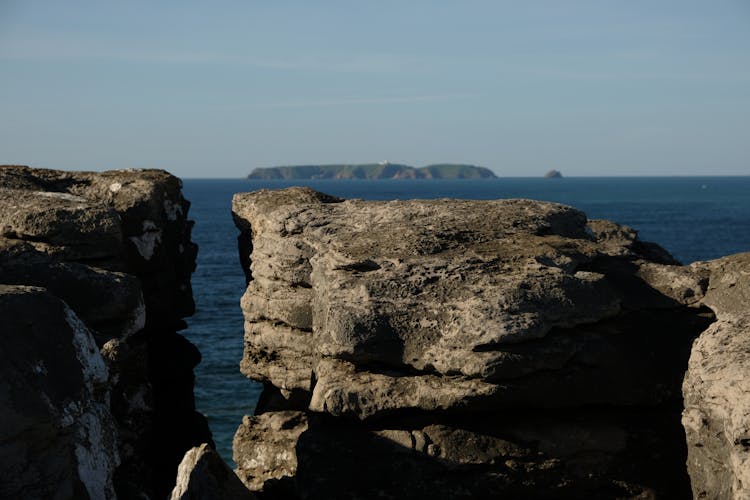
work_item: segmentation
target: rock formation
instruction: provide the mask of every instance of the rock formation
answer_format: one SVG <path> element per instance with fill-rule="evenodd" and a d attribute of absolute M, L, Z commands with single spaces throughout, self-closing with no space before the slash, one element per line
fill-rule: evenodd
<path fill-rule="evenodd" d="M 116 434 L 109 406 L 107 368 L 88 328 L 64 302 L 41 287 L 0 285 L 0 313 L 2 320 L 0 339 L 0 368 L 2 419 L 0 430 L 0 498 L 62 499 L 77 498 L 112 498 L 114 494 L 113 475 L 119 463 Z"/>
<path fill-rule="evenodd" d="M 750 253 L 682 266 L 659 246 L 641 241 L 634 230 L 610 222 L 589 220 L 573 207 L 526 200 L 421 200 L 378 202 L 344 200 L 303 188 L 235 195 L 233 209 L 248 286 L 241 303 L 245 317 L 245 351 L 240 370 L 265 384 L 255 415 L 245 417 L 235 436 L 234 453 L 239 481 L 212 450 L 206 420 L 194 409 L 192 369 L 201 360 L 199 351 L 178 332 L 194 308 L 189 282 L 196 255 L 179 180 L 163 171 L 68 172 L 0 166 L 0 403 L 4 410 L 0 436 L 0 498 L 179 498 L 622 498 L 750 498 L 750 386 L 746 375 L 750 349 Z"/>
<path fill-rule="evenodd" d="M 689 498 L 688 453 L 681 421 L 683 376 L 691 363 L 685 382 L 687 428 L 693 490 L 719 499 L 717 484 L 735 481 L 733 490 L 742 492 L 747 466 L 747 407 L 731 403 L 745 394 L 742 362 L 746 357 L 746 297 L 722 292 L 748 276 L 747 257 L 683 267 L 658 246 L 640 241 L 633 230 L 605 221 L 588 221 L 582 212 L 558 204 L 521 200 L 472 201 L 452 200 L 369 202 L 339 199 L 303 188 L 234 195 L 233 208 L 248 285 L 242 304 L 246 322 L 242 372 L 266 385 L 254 417 L 246 417 L 235 436 L 234 457 L 242 481 L 265 498 L 472 498 Z M 715 431 L 710 443 L 696 444 L 707 434 L 702 426 Z M 731 356 L 716 356 L 719 346 L 731 346 Z M 709 469 L 703 466 L 714 457 L 721 462 Z M 724 401 L 717 410 L 707 402 Z M 691 355 L 692 342 L 704 331 Z"/>
<path fill-rule="evenodd" d="M 685 403 L 683 419 L 688 445 L 688 466 L 695 498 L 722 498 L 741 499 L 750 498 L 750 252 L 690 266 L 694 271 L 708 278 L 707 290 L 702 302 L 715 312 L 717 321 L 699 337 L 693 348 L 683 388 Z"/>
<path fill-rule="evenodd" d="M 256 498 L 243 484 L 217 453 L 206 443 L 188 450 L 178 468 L 176 484 L 171 496 L 171 500 L 251 500 Z"/>
<path fill-rule="evenodd" d="M 2 327 L 3 356 L 14 356 L 3 364 L 2 381 L 12 392 L 2 392 L 3 407 L 12 408 L 12 426 L 4 426 L 0 449 L 4 465 L 3 473 L 14 479 L 8 483 L 17 498 L 87 498 L 112 498 L 112 488 L 120 498 L 165 498 L 173 486 L 177 466 L 186 449 L 211 440 L 205 419 L 194 410 L 192 368 L 201 360 L 197 349 L 178 333 L 194 310 L 190 280 L 198 247 L 189 240 L 192 222 L 187 219 L 189 204 L 182 196 L 180 180 L 161 170 L 125 170 L 97 173 L 56 171 L 4 165 L 0 169 L 0 283 L 13 286 L 0 288 L 0 303 L 26 316 L 5 312 Z M 90 352 L 92 337 L 100 351 Z"/>

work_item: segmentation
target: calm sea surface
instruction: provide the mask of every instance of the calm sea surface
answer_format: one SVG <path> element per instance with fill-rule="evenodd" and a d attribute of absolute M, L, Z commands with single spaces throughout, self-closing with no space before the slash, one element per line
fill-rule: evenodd
<path fill-rule="evenodd" d="M 681 178 L 567 178 L 552 180 L 533 178 L 510 178 L 486 180 L 356 181 L 265 181 L 190 179 L 184 180 L 184 194 L 192 203 L 190 215 L 196 222 L 192 239 L 199 244 L 198 265 L 192 281 L 197 310 L 184 334 L 202 351 L 203 360 L 196 370 L 196 396 L 198 409 L 207 416 L 219 451 L 226 461 L 230 461 L 233 435 L 244 414 L 252 414 L 261 386 L 238 373 L 243 344 L 243 322 L 239 301 L 244 289 L 244 276 L 239 264 L 236 243 L 237 232 L 231 217 L 232 194 L 266 188 L 276 189 L 296 185 L 307 185 L 324 192 L 346 198 L 359 198 L 375 200 L 448 197 L 472 199 L 521 198 L 560 202 L 581 209 L 591 218 L 608 219 L 638 229 L 641 239 L 658 243 L 683 262 L 711 259 L 733 253 L 750 251 L 750 177 L 685 177 Z"/>

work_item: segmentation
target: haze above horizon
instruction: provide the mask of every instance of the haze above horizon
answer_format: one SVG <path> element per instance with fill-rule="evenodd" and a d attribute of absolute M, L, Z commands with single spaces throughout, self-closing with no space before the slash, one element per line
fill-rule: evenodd
<path fill-rule="evenodd" d="M 164 168 L 183 178 L 243 177 L 256 167 L 304 164 L 368 163 L 386 160 L 413 165 L 466 163 L 488 167 L 500 176 L 540 176 L 553 167 L 567 176 L 708 175 L 750 175 L 750 3 L 744 0 L 691 1 L 490 1 L 322 1 L 120 2 L 29 0 L 0 0 L 0 110 L 0 162 L 64 169 Z"/>

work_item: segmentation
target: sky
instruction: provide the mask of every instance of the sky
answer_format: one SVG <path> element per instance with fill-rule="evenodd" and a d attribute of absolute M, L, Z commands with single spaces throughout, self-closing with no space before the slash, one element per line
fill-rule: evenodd
<path fill-rule="evenodd" d="M 272 1 L 0 0 L 0 163 L 67 169 L 163 168 L 181 177 L 242 177 L 258 166 L 390 161 L 418 166 L 441 162 L 469 163 L 488 167 L 501 176 L 539 176 L 553 167 L 567 176 L 676 175 L 750 175 L 750 0 L 532 0 L 528 1 L 474 0 L 278 0 Z"/>

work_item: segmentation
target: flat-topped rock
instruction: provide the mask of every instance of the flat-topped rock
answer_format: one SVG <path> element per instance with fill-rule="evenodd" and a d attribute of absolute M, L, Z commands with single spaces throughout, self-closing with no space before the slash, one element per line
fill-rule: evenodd
<path fill-rule="evenodd" d="M 255 416 L 245 418 L 234 440 L 239 477 L 269 498 L 475 498 L 493 494 L 515 498 L 682 498 L 689 495 L 684 432 L 680 424 L 683 379 L 693 341 L 715 321 L 713 301 L 723 301 L 712 290 L 712 269 L 679 265 L 664 249 L 638 239 L 636 231 L 609 221 L 589 221 L 581 211 L 563 205 L 529 200 L 411 200 L 380 202 L 338 199 L 304 188 L 236 194 L 232 213 L 241 231 L 239 252 L 249 284 L 241 302 L 245 318 L 245 349 L 241 371 L 265 385 Z M 272 472 L 279 460 L 283 478 Z"/>
<path fill-rule="evenodd" d="M 14 166 L 0 166 L 0 283 L 42 288 L 62 301 L 82 320 L 102 353 L 110 374 L 106 384 L 111 412 L 109 426 L 116 426 L 120 462 L 113 480 L 113 470 L 96 470 L 97 480 L 108 484 L 123 498 L 164 497 L 172 490 L 179 461 L 189 447 L 212 440 L 204 417 L 195 411 L 193 367 L 201 360 L 196 348 L 176 331 L 185 327 L 184 319 L 195 311 L 189 277 L 195 266 L 196 246 L 190 239 L 192 224 L 187 218 L 189 203 L 182 197 L 180 180 L 162 170 L 124 170 L 104 172 L 70 172 Z M 38 333 L 54 342 L 58 327 L 46 323 L 47 330 Z M 2 322 L 16 334 L 21 334 L 23 324 Z M 17 481 L 46 482 L 36 477 L 18 476 Z M 108 491 L 91 498 L 110 498 L 115 494 Z M 31 395 L 44 399 L 35 387 L 29 387 Z M 71 382 L 62 374 L 56 375 L 62 385 Z M 60 364 L 71 354 L 60 351 Z M 21 356 L 17 363 L 34 362 Z M 86 497 L 76 491 L 68 497 Z M 43 307 L 37 313 L 42 316 L 48 313 Z M 32 417 L 20 411 L 19 418 Z M 24 353 L 34 359 L 33 351 Z"/>
<path fill-rule="evenodd" d="M 39 250 L 69 260 L 105 260 L 122 259 L 122 242 L 121 223 L 117 212 L 111 208 L 71 194 L 54 192 L 34 191 L 0 188 L 0 236 L 29 242 Z"/>
<path fill-rule="evenodd" d="M 4 190 L 0 200 L 0 230 L 4 237 L 26 241 L 40 250 L 64 259 L 85 262 L 111 270 L 126 272 L 140 277 L 147 309 L 152 312 L 147 320 L 175 323 L 195 312 L 189 277 L 194 269 L 197 247 L 190 239 L 191 221 L 186 220 L 190 203 L 182 197 L 180 180 L 163 170 L 117 170 L 102 172 L 73 172 L 8 165 L 0 165 L 0 188 Z"/>
<path fill-rule="evenodd" d="M 591 404 L 650 404 L 679 395 L 675 381 L 628 375 L 634 363 L 650 376 L 660 373 L 657 363 L 669 363 L 667 344 L 676 340 L 665 333 L 660 340 L 645 340 L 647 318 L 638 318 L 635 294 L 654 297 L 649 306 L 663 309 L 663 324 L 675 320 L 669 311 L 683 309 L 683 304 L 654 288 L 638 271 L 643 263 L 674 263 L 666 253 L 638 242 L 635 232 L 617 231 L 600 222 L 589 229 L 584 213 L 563 205 L 525 200 L 416 200 L 383 202 L 343 201 L 305 188 L 235 195 L 233 211 L 239 226 L 252 235 L 249 275 L 253 278 L 242 301 L 246 322 L 246 373 L 286 390 L 312 389 L 311 409 L 367 417 L 401 408 L 457 409 L 475 403 L 481 407 L 505 407 L 558 386 L 543 400 L 529 399 L 526 404 L 548 406 Z M 686 333 L 680 342 L 686 346 L 707 323 L 697 317 L 683 321 Z M 364 387 L 383 387 L 392 397 L 352 397 Z M 630 343 L 644 352 L 613 351 L 611 346 Z M 358 377 L 376 377 L 381 383 L 358 382 Z M 442 399 L 438 393 L 450 385 L 452 395 Z M 429 378 L 438 376 L 443 386 L 436 388 Z M 418 397 L 417 387 L 424 387 L 426 400 Z M 307 357 L 307 374 L 300 362 Z"/>

